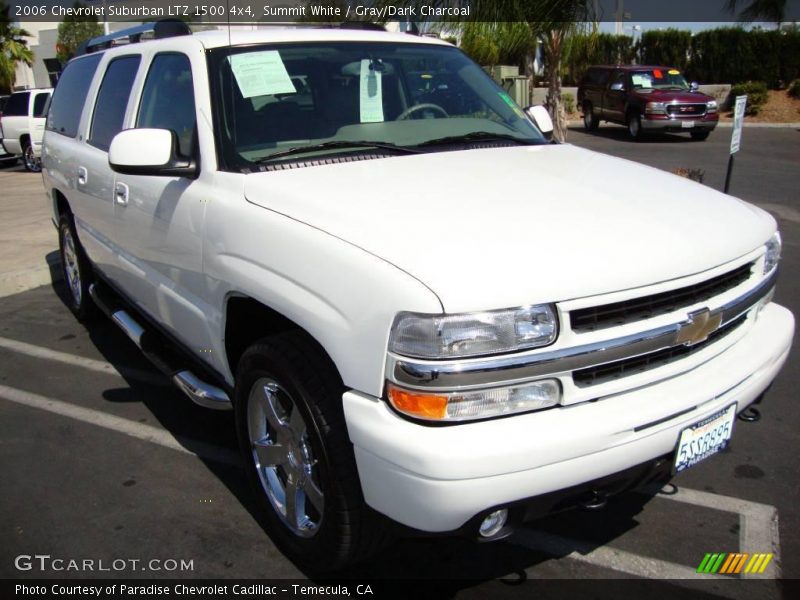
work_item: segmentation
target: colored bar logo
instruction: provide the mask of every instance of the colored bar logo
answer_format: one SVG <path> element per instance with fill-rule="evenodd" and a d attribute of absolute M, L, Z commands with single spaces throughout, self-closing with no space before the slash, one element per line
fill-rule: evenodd
<path fill-rule="evenodd" d="M 738 574 L 742 573 L 763 574 L 774 555 L 773 553 L 706 553 L 697 570 L 697 573 L 710 574 Z"/>

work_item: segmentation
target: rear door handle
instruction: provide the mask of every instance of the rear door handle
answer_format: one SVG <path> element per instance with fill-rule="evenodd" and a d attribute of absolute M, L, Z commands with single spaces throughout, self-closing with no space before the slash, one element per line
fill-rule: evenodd
<path fill-rule="evenodd" d="M 77 183 L 80 185 L 86 185 L 88 178 L 88 172 L 86 168 L 81 166 L 77 170 Z"/>
<path fill-rule="evenodd" d="M 121 183 L 116 183 L 114 193 L 115 203 L 121 206 L 127 206 L 129 199 L 129 188 L 127 184 Z"/>

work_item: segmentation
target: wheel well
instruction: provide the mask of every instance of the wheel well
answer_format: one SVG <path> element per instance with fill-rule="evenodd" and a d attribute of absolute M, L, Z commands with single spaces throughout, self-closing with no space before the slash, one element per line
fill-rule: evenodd
<path fill-rule="evenodd" d="M 240 358 L 247 348 L 257 341 L 268 336 L 287 331 L 296 330 L 302 331 L 318 346 L 331 363 L 336 368 L 332 360 L 322 346 L 298 324 L 271 308 L 252 298 L 240 296 L 234 296 L 228 299 L 226 310 L 225 339 L 226 355 L 231 372 L 235 374 Z"/>
<path fill-rule="evenodd" d="M 30 138 L 29 134 L 25 134 L 20 137 L 20 143 L 23 149 L 26 147 L 26 143 L 30 140 Z"/>
<path fill-rule="evenodd" d="M 54 210 L 55 214 L 59 215 L 66 214 L 71 214 L 71 211 L 68 202 L 66 198 L 62 193 L 57 190 L 53 190 L 53 194 Z"/>

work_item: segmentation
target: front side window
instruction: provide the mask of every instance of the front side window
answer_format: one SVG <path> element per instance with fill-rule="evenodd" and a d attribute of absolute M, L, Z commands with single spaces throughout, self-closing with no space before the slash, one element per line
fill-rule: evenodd
<path fill-rule="evenodd" d="M 139 54 L 115 59 L 110 62 L 104 76 L 98 93 L 92 120 L 90 135 L 88 141 L 92 145 L 103 150 L 108 150 L 114 136 L 121 131 L 131 89 L 141 60 Z"/>
<path fill-rule="evenodd" d="M 439 151 L 459 142 L 500 139 L 512 145 L 547 142 L 509 95 L 461 51 L 450 46 L 406 43 L 327 42 L 218 49 L 210 53 L 209 66 L 214 96 L 216 137 L 223 169 L 248 171 L 255 165 L 286 160 L 308 160 L 307 154 L 327 155 L 351 151 L 361 142 L 402 151 Z"/>
<path fill-rule="evenodd" d="M 177 135 L 180 154 L 185 157 L 192 156 L 195 132 L 195 107 L 192 74 L 189 58 L 182 54 L 167 53 L 157 55 L 152 61 L 143 90 L 136 126 L 140 128 L 155 128 L 171 130 Z"/>
<path fill-rule="evenodd" d="M 32 116 L 38 118 L 46 116 L 46 112 L 47 102 L 50 97 L 50 92 L 43 92 L 41 93 L 37 93 L 34 99 L 33 111 Z"/>
<path fill-rule="evenodd" d="M 59 80 L 50 103 L 47 121 L 47 129 L 70 137 L 76 137 L 82 112 L 89 88 L 102 55 L 95 54 L 74 60 L 68 63 Z"/>

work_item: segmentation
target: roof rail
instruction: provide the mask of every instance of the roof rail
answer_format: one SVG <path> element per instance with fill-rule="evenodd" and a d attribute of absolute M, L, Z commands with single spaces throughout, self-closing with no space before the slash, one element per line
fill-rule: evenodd
<path fill-rule="evenodd" d="M 128 38 L 127 43 L 138 43 L 144 34 L 152 32 L 154 40 L 185 35 L 191 35 L 191 31 L 186 23 L 178 19 L 167 18 L 118 31 L 91 39 L 79 46 L 76 50 L 74 56 L 78 56 L 107 49 L 113 46 L 116 41 Z"/>

